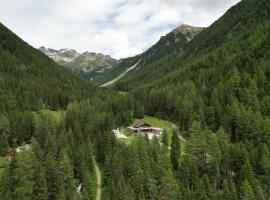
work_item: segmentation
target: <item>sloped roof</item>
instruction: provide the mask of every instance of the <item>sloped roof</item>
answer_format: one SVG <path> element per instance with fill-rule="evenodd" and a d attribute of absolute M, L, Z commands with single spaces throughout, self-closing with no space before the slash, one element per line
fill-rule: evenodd
<path fill-rule="evenodd" d="M 135 128 L 146 127 L 144 126 L 150 127 L 150 125 L 142 121 L 140 121 L 136 122 L 133 126 Z"/>

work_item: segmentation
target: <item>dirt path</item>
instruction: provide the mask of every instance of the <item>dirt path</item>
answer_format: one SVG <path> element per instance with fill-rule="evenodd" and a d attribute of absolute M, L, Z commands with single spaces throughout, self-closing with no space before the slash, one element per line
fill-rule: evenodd
<path fill-rule="evenodd" d="M 185 138 L 179 133 L 179 139 L 184 142 L 187 142 Z M 178 128 L 175 124 L 171 123 L 172 129 L 174 130 L 178 130 Z"/>
<path fill-rule="evenodd" d="M 100 87 L 105 87 L 109 86 L 113 84 L 123 77 L 130 71 L 136 68 L 139 63 L 140 63 L 141 59 L 137 62 L 137 63 L 129 68 L 117 77 L 114 79 L 106 83 L 101 85 Z"/>
<path fill-rule="evenodd" d="M 96 200 L 101 200 L 101 174 L 98 166 L 94 157 L 95 156 L 92 156 L 93 162 L 95 169 L 96 175 L 97 185 Z"/>

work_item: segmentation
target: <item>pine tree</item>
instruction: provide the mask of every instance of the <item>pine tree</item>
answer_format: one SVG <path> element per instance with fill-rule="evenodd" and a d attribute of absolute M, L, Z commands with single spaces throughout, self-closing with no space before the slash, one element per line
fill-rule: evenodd
<path fill-rule="evenodd" d="M 169 200 L 167 199 L 174 200 L 178 200 L 179 198 L 179 191 L 177 183 L 174 179 L 173 176 L 172 172 L 169 170 L 166 171 L 168 172 L 164 172 L 162 176 L 161 181 L 159 197 L 160 200 Z"/>
<path fill-rule="evenodd" d="M 1 133 L 1 130 L 0 132 L 0 156 L 4 157 L 5 156 L 7 155 L 8 151 L 9 143 L 8 145 L 8 140 L 7 140 L 8 138 L 6 134 L 5 133 Z M 1 129 L 1 126 L 0 128 Z"/>
<path fill-rule="evenodd" d="M 34 169 L 34 173 L 33 178 L 35 182 L 34 184 L 32 198 L 34 200 L 47 200 L 48 198 L 47 184 L 45 175 L 45 171 L 42 165 L 39 160 L 33 159 Z"/>
<path fill-rule="evenodd" d="M 139 119 L 143 119 L 144 117 L 144 112 L 143 108 L 140 104 L 140 103 L 136 101 L 135 103 L 134 110 L 134 117 Z"/>
<path fill-rule="evenodd" d="M 157 185 L 157 181 L 152 178 L 147 178 L 145 186 L 147 187 L 145 187 L 146 191 L 146 199 L 153 200 L 158 199 L 159 195 L 158 193 L 158 189 L 156 183 Z"/>
<path fill-rule="evenodd" d="M 82 185 L 82 199 L 85 200 L 93 200 L 95 196 L 95 194 L 93 194 L 91 189 L 93 186 L 91 182 L 91 178 L 89 174 L 85 174 Z"/>
<path fill-rule="evenodd" d="M 224 188 L 222 194 L 222 199 L 225 200 L 237 200 L 238 198 L 237 199 L 237 194 L 235 188 L 235 186 L 231 179 L 227 180 L 225 180 L 224 184 Z"/>
<path fill-rule="evenodd" d="M 254 196 L 252 188 L 250 184 L 247 180 L 244 180 L 241 185 L 240 190 L 240 195 L 242 199 L 249 200 L 254 200 Z"/>
<path fill-rule="evenodd" d="M 69 158 L 65 150 L 62 150 L 60 154 L 59 168 L 60 176 L 60 182 L 63 184 L 65 192 L 65 195 L 67 199 L 72 199 L 74 198 L 76 189 L 74 177 L 74 171 Z"/>
<path fill-rule="evenodd" d="M 163 143 L 166 147 L 167 146 L 169 145 L 169 141 L 168 134 L 166 130 L 165 129 L 162 135 L 162 145 Z"/>
<path fill-rule="evenodd" d="M 46 157 L 45 161 L 46 179 L 48 191 L 48 198 L 52 200 L 53 200 L 57 199 L 59 192 L 60 183 L 59 178 L 59 169 L 56 162 L 53 158 L 51 154 L 48 154 Z"/>
<path fill-rule="evenodd" d="M 171 154 L 170 154 L 172 165 L 174 170 L 178 170 L 179 164 L 180 151 L 180 144 L 179 137 L 176 131 L 174 131 L 172 137 Z"/>

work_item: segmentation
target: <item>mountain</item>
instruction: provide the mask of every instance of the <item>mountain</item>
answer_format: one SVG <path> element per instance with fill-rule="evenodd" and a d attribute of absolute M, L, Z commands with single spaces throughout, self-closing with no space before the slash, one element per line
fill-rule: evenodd
<path fill-rule="evenodd" d="M 149 49 L 145 52 L 139 55 L 129 58 L 118 60 L 114 59 L 107 55 L 85 52 L 81 54 L 75 50 L 71 49 L 66 49 L 56 50 L 44 47 L 40 47 L 39 50 L 47 55 L 55 61 L 61 65 L 68 68 L 75 74 L 85 79 L 90 81 L 93 85 L 100 85 L 105 84 L 110 81 L 113 82 L 112 80 L 123 74 L 140 60 L 140 63 L 138 63 L 138 68 L 144 66 L 148 65 L 161 58 L 172 53 L 180 52 L 184 44 L 192 40 L 203 28 L 198 27 L 194 27 L 187 25 L 181 25 L 165 36 L 161 37 L 159 41 Z M 108 86 L 111 84 L 107 84 Z"/>
<path fill-rule="evenodd" d="M 141 55 L 142 61 L 141 65 L 145 66 L 150 64 L 170 54 L 175 53 L 181 52 L 182 49 L 184 45 L 193 39 L 197 34 L 201 32 L 204 28 L 198 27 L 194 27 L 187 25 L 184 24 L 176 28 L 171 32 L 161 38 L 158 42 L 145 52 Z"/>
<path fill-rule="evenodd" d="M 244 0 L 229 10 L 226 14 L 209 27 L 205 29 L 200 33 L 191 41 L 184 46 L 181 52 L 155 62 L 152 67 L 151 71 L 155 69 L 155 74 L 150 71 L 135 72 L 125 79 L 116 83 L 116 87 L 120 90 L 133 91 L 137 99 L 144 104 L 145 111 L 151 115 L 156 115 L 180 121 L 181 127 L 186 131 L 190 130 L 193 121 L 202 121 L 215 132 L 219 127 L 223 127 L 230 136 L 232 141 L 240 142 L 245 139 L 251 140 L 257 144 L 265 137 L 270 138 L 269 134 L 265 134 L 264 128 L 269 126 L 268 122 L 270 114 L 269 110 L 270 78 L 269 60 L 270 38 L 268 34 L 270 26 L 270 2 L 265 0 L 260 1 L 256 0 Z M 140 73 L 152 73 L 156 78 L 149 81 L 149 77 L 144 78 Z M 261 123 L 255 130 L 251 127 L 257 123 Z"/>
<path fill-rule="evenodd" d="M 126 71 L 130 69 L 114 86 L 120 91 L 110 96 L 111 89 L 93 88 L 80 79 L 73 76 L 51 60 L 22 41 L 4 27 L 0 27 L 0 107 L 0 160 L 0 194 L 2 199 L 92 199 L 101 197 L 105 200 L 167 199 L 172 200 L 186 199 L 195 200 L 199 199 L 242 200 L 264 200 L 270 197 L 270 19 L 270 0 L 242 0 L 208 28 L 204 29 L 191 40 L 185 37 L 179 50 L 175 50 L 174 43 L 169 44 L 171 52 L 160 53 L 161 57 L 154 59 L 156 52 L 163 52 L 156 48 L 153 54 L 142 54 L 132 58 L 123 59 L 118 65 Z M 138 119 L 152 126 L 165 128 L 162 135 L 157 135 L 151 140 L 146 137 L 145 132 L 133 135 L 126 129 Z M 117 128 L 125 134 L 127 138 L 117 139 L 111 130 Z M 9 151 L 12 147 L 16 150 L 17 145 L 23 145 L 25 141 L 31 145 L 18 147 L 22 152 Z M 64 103 L 65 95 L 73 100 L 66 108 Z M 97 91 L 106 91 L 95 98 Z M 55 110 L 44 109 L 44 99 L 47 107 Z M 41 103 L 36 104 L 37 97 L 41 98 Z M 7 152 L 10 162 L 6 159 Z"/>
<path fill-rule="evenodd" d="M 123 73 L 138 62 L 139 62 L 136 68 L 131 71 L 125 76 L 119 80 L 125 79 L 125 77 L 129 77 L 129 75 L 137 72 L 143 69 L 147 69 L 153 63 L 162 58 L 172 54 L 176 54 L 181 51 L 184 45 L 190 41 L 200 32 L 205 28 L 198 27 L 194 27 L 187 25 L 181 25 L 173 30 L 173 31 L 164 36 L 162 36 L 158 42 L 142 54 L 133 57 L 120 60 L 118 65 L 102 74 L 93 78 L 96 85 L 100 85 L 112 80 L 118 76 Z M 149 73 L 142 73 L 142 77 L 143 76 L 151 77 L 151 72 Z"/>
<path fill-rule="evenodd" d="M 55 61 L 60 63 L 71 62 L 77 57 L 80 55 L 78 52 L 72 49 L 65 49 L 55 50 L 50 48 L 40 47 L 39 50 L 51 58 Z"/>
<path fill-rule="evenodd" d="M 9 30 L 2 24 L 0 24 L 0 92 L 0 109 L 2 113 L 9 112 L 14 112 L 17 110 L 34 110 L 39 109 L 42 103 L 46 107 L 54 109 L 65 108 L 69 102 L 91 96 L 94 94 L 95 88 L 90 86 L 89 84 L 79 78 L 75 77 L 69 72 L 54 62 L 42 53 L 32 47 L 22 40 Z"/>
<path fill-rule="evenodd" d="M 103 72 L 110 69 L 118 63 L 116 59 L 114 59 L 107 55 L 104 55 L 100 53 L 93 53 L 89 52 L 79 53 L 76 50 L 72 49 L 64 49 L 56 50 L 48 48 L 42 47 L 40 47 L 39 50 L 51 58 L 59 64 L 69 69 L 75 74 L 80 76 L 87 80 L 91 80 L 95 75 L 105 73 Z"/>
<path fill-rule="evenodd" d="M 203 62 L 209 62 L 208 60 L 217 59 L 212 62 L 213 66 L 219 65 L 223 65 L 229 61 L 221 62 L 225 58 L 235 59 L 230 62 L 242 62 L 246 63 L 244 56 L 248 56 L 252 47 L 247 51 L 246 45 L 251 43 L 252 37 L 255 33 L 254 32 L 263 26 L 266 30 L 266 26 L 262 23 L 258 23 L 258 20 L 253 19 L 249 16 L 254 16 L 264 20 L 267 16 L 266 11 L 261 13 L 261 15 L 255 13 L 260 5 L 262 8 L 266 1 L 262 1 L 259 5 L 255 5 L 256 0 L 243 0 L 240 4 L 229 9 L 227 13 L 209 27 L 200 32 L 194 39 L 184 44 L 181 51 L 177 53 L 172 53 L 166 56 L 139 70 L 135 70 L 116 83 L 116 88 L 123 90 L 131 90 L 141 85 L 145 85 L 161 78 L 164 78 L 167 74 L 172 73 L 172 77 L 176 77 L 176 72 L 181 71 L 183 67 L 187 68 L 195 65 L 196 62 L 200 61 L 202 66 L 206 66 Z M 225 53 L 220 52 L 220 58 L 214 54 L 221 48 Z M 258 40 L 263 38 L 262 34 L 265 30 L 261 30 L 258 34 Z M 254 9 L 250 6 L 252 3 L 255 7 Z M 230 51 L 224 50 L 225 48 L 230 49 Z M 230 47 L 235 44 L 234 48 Z M 255 45 L 262 45 L 260 43 Z M 202 69 L 198 67 L 197 70 Z M 242 39 L 246 37 L 248 39 Z"/>

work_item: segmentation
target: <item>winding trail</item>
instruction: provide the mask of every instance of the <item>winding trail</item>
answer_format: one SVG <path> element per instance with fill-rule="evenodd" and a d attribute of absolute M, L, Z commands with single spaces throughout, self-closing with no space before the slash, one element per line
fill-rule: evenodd
<path fill-rule="evenodd" d="M 93 162 L 95 169 L 96 174 L 97 188 L 96 196 L 96 200 L 101 200 L 101 175 L 100 170 L 94 157 L 95 156 L 92 156 Z"/>
<path fill-rule="evenodd" d="M 177 126 L 175 124 L 171 123 L 172 129 L 176 131 L 179 130 Z M 184 142 L 187 142 L 185 138 L 179 133 L 179 139 Z"/>
<path fill-rule="evenodd" d="M 126 70 L 114 79 L 108 82 L 101 85 L 99 86 L 102 87 L 106 87 L 112 85 L 123 77 L 130 71 L 136 68 L 139 63 L 140 63 L 141 59 L 138 61 L 138 62 Z"/>

